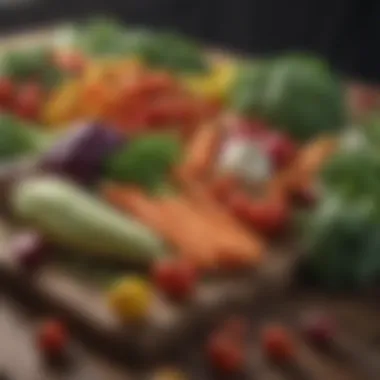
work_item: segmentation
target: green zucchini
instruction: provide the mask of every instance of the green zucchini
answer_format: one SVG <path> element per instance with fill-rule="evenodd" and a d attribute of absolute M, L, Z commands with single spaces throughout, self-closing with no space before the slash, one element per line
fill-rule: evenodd
<path fill-rule="evenodd" d="M 147 262 L 165 255 L 166 251 L 163 241 L 148 228 L 130 217 L 120 213 L 75 185 L 60 178 L 44 176 L 26 179 L 15 186 L 12 192 L 11 199 L 12 210 L 17 218 L 21 218 L 40 231 L 53 241 L 63 246 L 92 254 L 104 254 L 128 261 Z"/>

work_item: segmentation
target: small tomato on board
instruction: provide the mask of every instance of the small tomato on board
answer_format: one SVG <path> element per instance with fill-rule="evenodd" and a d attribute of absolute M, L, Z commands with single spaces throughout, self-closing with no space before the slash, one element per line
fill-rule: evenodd
<path fill-rule="evenodd" d="M 196 267 L 189 262 L 182 260 L 176 260 L 166 260 L 155 263 L 152 270 L 152 275 L 153 281 L 157 288 L 170 297 L 177 299 L 186 299 L 192 295 L 195 291 L 198 279 L 198 272 Z"/>
<path fill-rule="evenodd" d="M 226 335 L 220 333 L 216 333 L 211 335 L 206 345 L 206 354 L 209 362 L 213 368 L 221 372 L 228 373 L 238 373 L 244 370 L 246 363 L 246 355 L 244 351 L 244 346 Z"/>
<path fill-rule="evenodd" d="M 52 319 L 44 322 L 40 327 L 37 334 L 37 344 L 39 348 L 42 352 L 48 356 L 54 356 L 61 355 L 65 350 L 69 342 L 69 335 L 68 331 L 66 327 L 61 321 Z"/>
<path fill-rule="evenodd" d="M 185 374 L 181 371 L 173 368 L 163 368 L 165 369 L 160 369 L 156 372 L 154 374 L 152 380 L 186 380 L 187 378 Z"/>
<path fill-rule="evenodd" d="M 153 299 L 153 290 L 147 282 L 137 276 L 135 277 L 128 277 L 123 279 L 114 285 L 114 287 L 108 292 L 108 301 L 111 309 L 121 321 L 130 322 L 139 322 L 147 316 Z"/>
<path fill-rule="evenodd" d="M 332 342 L 336 334 L 337 327 L 336 326 L 336 321 L 328 315 L 317 313 L 319 314 L 315 314 L 305 315 L 302 320 L 301 323 L 302 330 L 307 340 L 314 344 L 319 345 L 327 345 Z"/>
<path fill-rule="evenodd" d="M 262 332 L 261 339 L 262 348 L 266 356 L 270 359 L 276 362 L 281 363 L 289 362 L 295 358 L 295 344 L 290 334 L 284 327 L 275 325 L 271 325 L 264 328 Z"/>

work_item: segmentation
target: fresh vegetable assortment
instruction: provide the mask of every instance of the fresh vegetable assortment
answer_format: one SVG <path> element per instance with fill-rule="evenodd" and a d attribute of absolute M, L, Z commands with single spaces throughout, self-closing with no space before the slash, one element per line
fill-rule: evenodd
<path fill-rule="evenodd" d="M 108 20 L 97 20 L 71 32 L 67 45 L 4 55 L 0 80 L 0 105 L 4 111 L 0 119 L 0 159 L 5 162 L 24 156 L 35 156 L 37 171 L 27 178 L 15 182 L 8 197 L 14 215 L 30 228 L 16 250 L 24 267 L 34 267 L 42 261 L 40 253 L 45 243 L 62 246 L 75 251 L 76 255 L 117 262 L 121 265 L 140 264 L 151 269 L 151 280 L 128 276 L 109 291 L 109 307 L 124 321 L 135 321 L 148 315 L 154 289 L 172 300 L 190 300 L 204 274 L 219 270 L 238 270 L 259 265 L 273 241 L 281 239 L 297 219 L 300 201 L 313 208 L 305 210 L 307 231 L 300 235 L 307 251 L 306 262 L 319 279 L 328 284 L 360 284 L 374 281 L 380 273 L 377 239 L 378 205 L 379 135 L 372 125 L 362 132 L 364 144 L 347 151 L 341 131 L 347 121 L 346 106 L 340 81 L 328 66 L 316 59 L 296 55 L 268 59 L 257 63 L 239 62 L 213 63 L 194 42 L 170 33 L 127 28 Z M 291 342 L 278 330 L 264 334 L 263 343 L 269 355 L 285 360 L 293 355 Z M 215 363 L 233 370 L 245 363 L 239 347 L 225 363 L 223 357 L 229 349 L 224 336 L 210 343 L 210 355 Z"/>

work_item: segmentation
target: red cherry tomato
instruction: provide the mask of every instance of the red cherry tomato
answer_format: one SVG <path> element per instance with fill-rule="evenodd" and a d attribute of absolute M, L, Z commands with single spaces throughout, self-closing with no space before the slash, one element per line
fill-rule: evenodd
<path fill-rule="evenodd" d="M 235 373 L 240 372 L 244 369 L 246 362 L 246 357 L 243 345 L 239 344 L 234 340 L 223 334 L 217 333 L 211 335 L 206 347 L 206 353 L 209 361 L 212 367 L 219 371 L 227 373 Z"/>
<path fill-rule="evenodd" d="M 295 358 L 295 345 L 293 340 L 291 336 L 287 331 L 287 330 L 280 326 L 271 326 L 264 329 L 261 336 L 262 346 L 264 352 L 268 358 L 277 362 L 288 362 Z"/>
<path fill-rule="evenodd" d="M 5 109 L 9 107 L 12 101 L 14 95 L 15 89 L 15 87 L 13 83 L 10 79 L 5 77 L 1 77 L 0 80 L 0 109 L 3 108 Z"/>
<path fill-rule="evenodd" d="M 318 345 L 326 345 L 332 342 L 337 333 L 336 321 L 327 315 L 322 315 L 317 314 L 315 315 L 308 315 L 303 318 L 302 325 L 303 331 L 307 339 L 311 342 Z"/>
<path fill-rule="evenodd" d="M 263 144 L 265 150 L 271 159 L 272 162 L 276 169 L 282 169 L 290 164 L 290 163 L 294 158 L 297 151 L 296 146 L 290 138 L 283 134 L 277 132 L 268 134 L 264 139 Z"/>
<path fill-rule="evenodd" d="M 41 86 L 37 84 L 32 83 L 30 84 L 26 84 L 20 87 L 17 93 L 14 101 L 13 110 L 16 115 L 24 119 L 31 120 L 36 120 L 38 119 L 43 102 L 43 90 Z"/>
<path fill-rule="evenodd" d="M 272 236 L 277 234 L 283 232 L 288 224 L 290 215 L 290 210 L 285 201 L 278 199 L 274 199 L 269 201 L 258 201 L 250 204 L 246 212 L 248 221 L 252 226 L 255 229 L 266 235 Z"/>
<path fill-rule="evenodd" d="M 194 293 L 198 278 L 197 268 L 190 263 L 179 260 L 168 260 L 155 263 L 153 270 L 153 280 L 158 289 L 159 289 L 165 294 L 176 299 L 186 299 Z"/>
<path fill-rule="evenodd" d="M 60 354 L 64 351 L 67 346 L 69 339 L 68 331 L 63 323 L 59 321 L 55 320 L 50 320 L 43 323 L 39 330 L 37 340 L 38 338 L 37 344 L 41 351 L 48 355 L 55 355 Z"/>

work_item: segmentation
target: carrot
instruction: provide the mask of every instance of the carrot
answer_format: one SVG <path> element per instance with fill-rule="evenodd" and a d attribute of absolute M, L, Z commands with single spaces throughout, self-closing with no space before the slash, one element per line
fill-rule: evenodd
<path fill-rule="evenodd" d="M 304 146 L 300 151 L 291 167 L 280 173 L 268 183 L 268 193 L 273 195 L 286 194 L 294 190 L 311 186 L 315 177 L 321 169 L 324 163 L 336 149 L 337 143 L 337 139 L 329 136 L 324 136 L 317 139 Z"/>
<path fill-rule="evenodd" d="M 243 252 L 251 257 L 251 261 L 255 261 L 259 260 L 263 253 L 265 245 L 260 237 L 247 231 L 244 226 L 237 221 L 228 211 L 214 199 L 211 193 L 206 191 L 203 185 L 195 181 L 187 174 L 182 170 L 176 172 L 176 179 L 193 203 L 195 207 L 202 209 L 202 212 L 206 213 L 211 221 L 220 228 L 221 234 L 232 241 L 239 241 L 239 246 L 238 251 Z"/>
<path fill-rule="evenodd" d="M 168 202 L 160 198 L 152 199 L 138 189 L 130 187 L 106 186 L 102 189 L 104 197 L 112 204 L 124 212 L 130 212 L 138 219 L 147 226 L 159 234 L 180 252 L 188 252 L 194 262 L 200 266 L 209 268 L 216 264 L 216 253 L 212 248 L 212 242 L 204 236 L 199 235 L 200 231 L 198 228 L 198 235 L 192 230 L 191 219 L 180 209 L 176 212 L 168 207 Z"/>
<path fill-rule="evenodd" d="M 203 178 L 209 174 L 211 167 L 216 155 L 221 136 L 221 130 L 218 125 L 212 124 L 207 124 L 198 128 L 188 146 L 187 151 L 185 154 L 185 159 L 181 166 L 186 171 L 190 172 L 196 178 Z"/>

